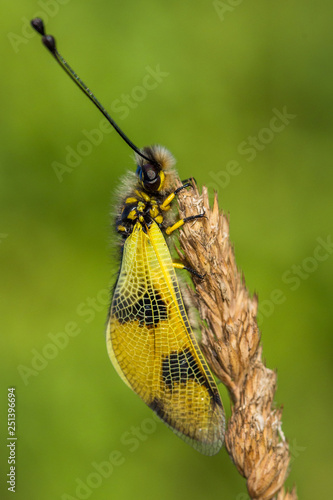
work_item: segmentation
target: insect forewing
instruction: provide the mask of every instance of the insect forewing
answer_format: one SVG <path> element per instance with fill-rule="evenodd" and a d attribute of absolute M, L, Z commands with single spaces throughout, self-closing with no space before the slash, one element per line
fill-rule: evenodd
<path fill-rule="evenodd" d="M 125 382 L 138 394 L 175 433 L 203 454 L 210 455 L 217 453 L 223 444 L 224 426 L 225 422 L 223 408 L 217 387 L 192 333 L 184 306 L 169 250 L 163 235 L 157 224 L 153 222 L 144 230 L 141 223 L 137 222 L 131 234 L 125 241 L 120 272 L 114 291 L 109 319 L 107 339 L 109 355 L 116 369 Z"/>

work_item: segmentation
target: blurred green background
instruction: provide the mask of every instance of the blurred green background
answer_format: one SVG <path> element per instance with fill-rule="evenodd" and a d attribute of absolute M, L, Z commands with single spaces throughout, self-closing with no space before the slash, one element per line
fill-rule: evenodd
<path fill-rule="evenodd" d="M 139 147 L 159 142 L 169 148 L 176 157 L 181 178 L 193 177 L 219 192 L 220 206 L 231 215 L 231 235 L 237 259 L 251 291 L 259 294 L 262 340 L 267 366 L 278 370 L 277 404 L 284 404 L 283 430 L 291 445 L 292 467 L 287 485 L 297 484 L 300 499 L 326 498 L 332 490 L 332 251 L 332 117 L 333 59 L 332 2 L 244 2 L 130 1 L 20 0 L 1 4 L 2 33 L 1 124 L 1 212 L 0 239 L 2 300 L 1 319 L 1 498 L 11 498 L 5 484 L 7 471 L 6 388 L 16 386 L 17 408 L 17 499 L 122 498 L 151 499 L 218 498 L 242 500 L 247 498 L 245 481 L 238 475 L 225 450 L 213 458 L 203 457 L 176 437 L 162 424 L 156 424 L 149 409 L 119 379 L 108 359 L 104 339 L 109 287 L 116 271 L 109 233 L 111 195 L 122 173 L 133 166 L 130 150 L 115 133 L 103 129 L 103 118 L 57 66 L 27 22 L 38 14 L 47 22 L 47 32 L 55 35 L 60 51 Z M 105 479 L 96 471 L 104 461 L 113 462 L 113 471 L 104 469 Z M 228 414 L 230 407 L 226 390 L 220 387 Z"/>

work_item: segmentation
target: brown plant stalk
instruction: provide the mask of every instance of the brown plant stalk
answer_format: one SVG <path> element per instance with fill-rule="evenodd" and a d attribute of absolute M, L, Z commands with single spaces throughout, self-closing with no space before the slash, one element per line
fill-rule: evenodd
<path fill-rule="evenodd" d="M 228 389 L 232 403 L 232 414 L 228 424 L 225 440 L 227 450 L 239 473 L 246 478 L 248 491 L 251 498 L 258 500 L 297 500 L 296 490 L 284 493 L 284 485 L 288 472 L 290 458 L 289 447 L 282 431 L 281 422 L 282 409 L 275 407 L 273 400 L 276 388 L 276 373 L 265 366 L 262 360 L 262 349 L 256 317 L 257 311 L 257 296 L 251 297 L 245 285 L 244 279 L 236 265 L 234 251 L 229 239 L 229 220 L 219 209 L 216 195 L 211 209 L 207 190 L 204 186 L 201 196 L 195 184 L 193 189 L 179 191 L 178 198 L 180 217 L 185 217 L 205 212 L 205 218 L 185 224 L 180 232 L 179 240 L 180 244 L 179 256 L 182 262 L 204 275 L 204 280 L 194 276 L 195 290 L 190 292 L 201 317 L 201 348 L 212 371 L 224 384 Z"/>

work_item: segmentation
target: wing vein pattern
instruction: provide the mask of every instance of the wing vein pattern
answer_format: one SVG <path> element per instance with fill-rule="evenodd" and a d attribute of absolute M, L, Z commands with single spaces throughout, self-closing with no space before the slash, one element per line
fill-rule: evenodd
<path fill-rule="evenodd" d="M 138 221 L 124 244 L 121 268 L 112 299 L 108 329 L 107 340 L 109 355 L 120 376 L 156 413 L 175 433 L 203 454 L 210 455 L 217 453 L 223 444 L 224 426 L 224 413 L 218 389 L 193 335 L 185 309 L 169 250 L 161 230 L 155 222 L 144 228 Z"/>

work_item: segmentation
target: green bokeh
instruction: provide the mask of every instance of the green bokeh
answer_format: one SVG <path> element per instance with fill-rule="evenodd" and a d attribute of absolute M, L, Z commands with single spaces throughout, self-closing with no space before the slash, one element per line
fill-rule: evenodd
<path fill-rule="evenodd" d="M 1 498 L 11 498 L 6 489 L 6 387 L 15 386 L 17 399 L 17 499 L 64 499 L 65 492 L 76 499 L 77 479 L 85 480 L 113 451 L 116 463 L 112 474 L 93 489 L 89 498 L 183 499 L 216 498 L 241 500 L 246 498 L 245 481 L 239 476 L 224 450 L 214 458 L 200 456 L 161 424 L 154 425 L 150 410 L 122 383 L 108 360 L 104 340 L 108 287 L 116 271 L 109 234 L 111 195 L 121 174 L 133 167 L 129 149 L 115 133 L 103 134 L 103 140 L 77 159 L 78 165 L 58 179 L 54 170 L 54 161 L 66 165 L 67 148 L 80 149 L 86 133 L 99 127 L 103 118 L 64 75 L 26 23 L 37 14 L 48 20 L 46 29 L 57 37 L 59 50 L 110 111 L 135 144 L 163 143 L 175 154 L 181 178 L 192 177 L 218 190 L 221 208 L 230 213 L 232 240 L 249 288 L 259 294 L 263 348 L 267 366 L 278 369 L 277 404 L 284 404 L 283 429 L 290 443 L 293 459 L 288 485 L 297 484 L 300 499 L 327 498 L 332 489 L 332 299 L 333 257 L 331 248 L 317 252 L 320 241 L 332 238 L 332 118 L 333 58 L 332 3 L 278 2 L 224 2 L 225 14 L 213 2 L 137 1 L 120 2 L 69 0 L 28 1 L 2 2 L 1 87 L 1 214 L 0 237 L 2 301 L 1 320 Z M 52 360 L 24 382 L 17 366 L 31 367 L 34 351 L 40 353 L 52 343 L 51 336 L 70 329 L 74 321 L 80 331 Z M 165 72 L 155 89 L 141 91 L 149 67 Z M 285 109 L 294 117 L 282 126 L 271 118 Z M 132 95 L 129 107 L 118 110 L 123 94 Z M 143 428 L 142 439 L 129 441 L 135 427 Z M 250 137 L 260 138 L 252 152 L 246 151 Z M 221 389 L 229 413 L 227 392 Z M 296 282 L 294 273 L 304 273 Z"/>

